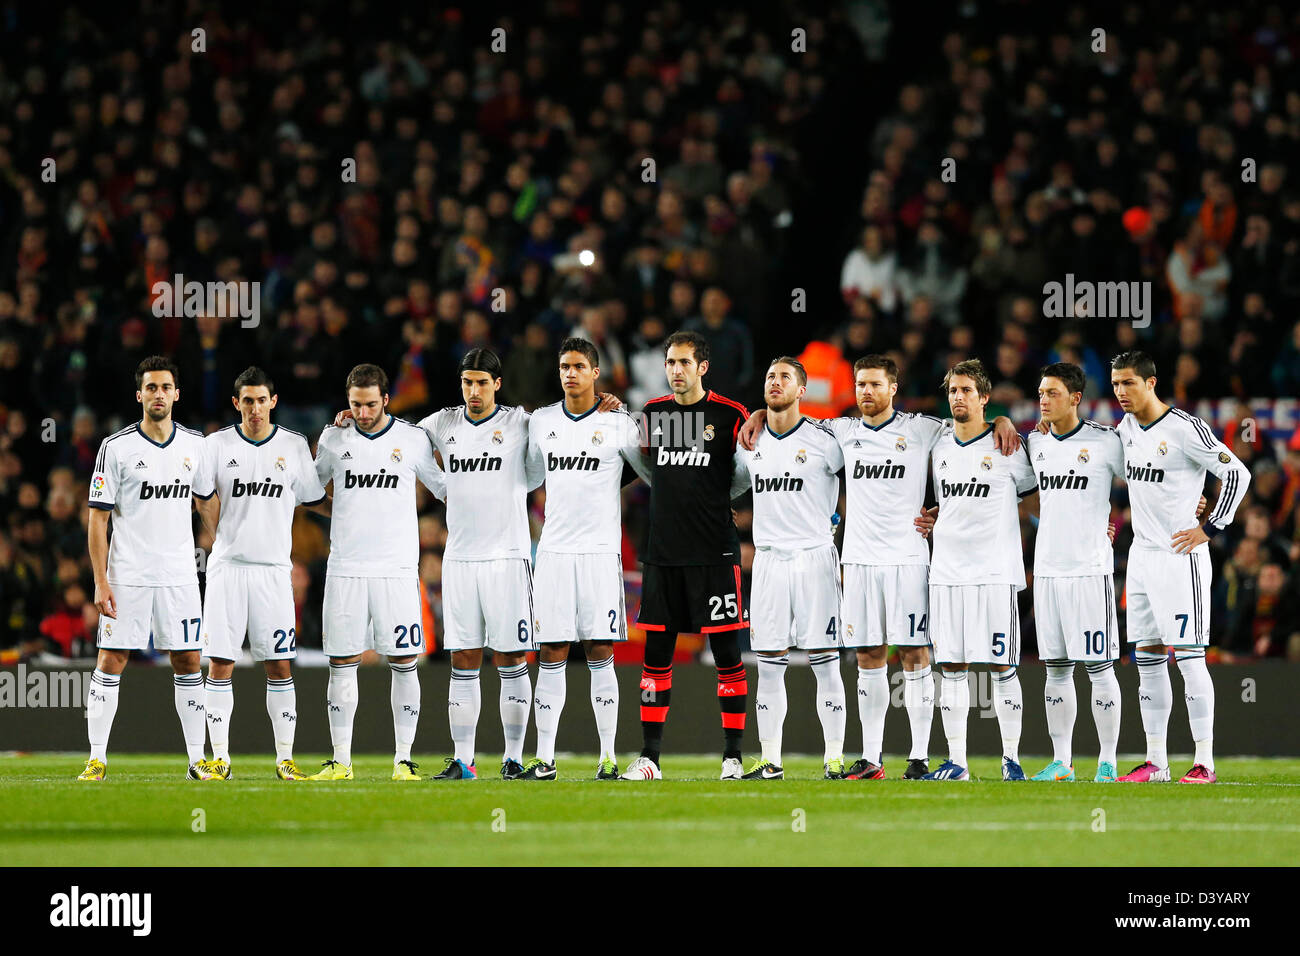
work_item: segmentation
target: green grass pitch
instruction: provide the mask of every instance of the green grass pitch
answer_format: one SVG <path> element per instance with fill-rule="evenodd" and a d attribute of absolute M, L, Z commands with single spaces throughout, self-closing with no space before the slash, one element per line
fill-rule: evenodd
<path fill-rule="evenodd" d="M 388 757 L 357 757 L 353 781 L 321 784 L 276 781 L 271 756 L 236 755 L 231 782 L 185 782 L 183 759 L 173 755 L 110 755 L 109 776 L 102 784 L 76 783 L 84 755 L 0 756 L 0 857 L 8 865 L 487 865 L 1070 865 L 1293 865 L 1300 856 L 1300 759 L 1220 758 L 1216 786 L 1001 783 L 995 758 L 972 758 L 972 783 L 822 781 L 817 758 L 787 758 L 785 781 L 719 782 L 717 757 L 666 755 L 664 782 L 592 782 L 595 757 L 561 755 L 557 783 L 501 782 L 485 757 L 483 779 L 466 783 L 392 782 Z M 896 755 L 885 760 L 888 771 L 899 773 L 906 762 Z M 1047 763 L 1043 758 L 1024 757 L 1028 773 Z M 1191 762 L 1179 757 L 1172 766 L 1180 774 Z M 1075 771 L 1093 770 L 1081 758 Z"/>

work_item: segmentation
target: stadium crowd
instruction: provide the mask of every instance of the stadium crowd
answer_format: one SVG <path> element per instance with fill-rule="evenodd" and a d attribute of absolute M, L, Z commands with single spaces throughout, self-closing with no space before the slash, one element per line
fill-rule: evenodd
<path fill-rule="evenodd" d="M 937 386 L 947 366 L 976 354 L 995 382 L 989 416 L 1035 398 L 1040 365 L 1072 360 L 1087 370 L 1093 399 L 1107 396 L 1110 354 L 1143 347 L 1158 360 L 1161 398 L 1190 407 L 1201 398 L 1295 398 L 1300 381 L 1300 190 L 1285 162 L 1300 152 L 1300 17 L 1278 4 L 1117 6 L 1100 53 L 1084 8 L 977 2 L 954 8 L 949 28 L 918 30 L 923 14 L 872 2 L 699 9 L 675 0 L 640 5 L 554 0 L 506 17 L 434 4 L 361 23 L 342 2 L 223 15 L 220 3 L 147 4 L 137 21 L 31 4 L 10 7 L 0 29 L 0 654 L 90 655 L 95 623 L 86 546 L 86 485 L 100 439 L 139 415 L 130 376 L 141 357 L 162 352 L 181 365 L 179 421 L 205 431 L 234 421 L 229 386 L 250 363 L 267 368 L 281 392 L 275 420 L 314 439 L 343 401 L 343 377 L 360 360 L 384 364 L 392 378 L 391 411 L 411 419 L 460 400 L 456 364 L 468 349 L 490 345 L 504 357 L 503 400 L 530 408 L 559 399 L 554 348 L 570 333 L 590 338 L 601 353 L 601 385 L 635 406 L 664 391 L 661 342 L 675 329 L 697 329 L 711 341 L 709 387 L 755 407 L 767 358 L 794 347 L 810 371 L 809 414 L 853 413 L 852 361 L 886 351 L 900 364 L 899 405 L 946 411 Z M 1214 644 L 1224 656 L 1300 656 L 1300 430 L 1286 438 L 1227 436 L 1255 477 L 1236 524 L 1215 543 Z M 1074 280 L 1151 282 L 1151 326 L 1096 316 L 1044 318 L 1043 284 Z M 237 316 L 160 317 L 154 286 L 180 273 L 188 281 L 258 282 L 257 324 Z M 293 535 L 300 644 L 318 647 L 327 524 L 301 511 Z M 437 501 L 421 498 L 421 576 L 436 614 L 445 528 Z M 821 145 L 812 129 L 843 125 L 848 182 L 817 182 Z M 634 567 L 642 489 L 628 493 L 625 567 Z M 1119 577 L 1129 541 L 1123 487 L 1114 496 Z M 793 287 L 806 290 L 808 312 L 788 312 Z M 789 52 L 793 28 L 806 29 L 807 53 Z M 491 52 L 491 28 L 505 27 L 506 52 Z"/>

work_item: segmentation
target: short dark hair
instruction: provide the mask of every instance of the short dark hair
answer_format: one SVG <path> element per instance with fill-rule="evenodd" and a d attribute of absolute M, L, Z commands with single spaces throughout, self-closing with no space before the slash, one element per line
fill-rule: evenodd
<path fill-rule="evenodd" d="M 460 371 L 480 371 L 488 373 L 494 379 L 502 378 L 502 363 L 496 353 L 490 349 L 484 348 L 476 348 L 470 350 L 460 362 Z"/>
<path fill-rule="evenodd" d="M 898 367 L 895 361 L 886 355 L 876 354 L 869 354 L 856 360 L 853 367 L 853 372 L 855 380 L 858 372 L 863 369 L 883 369 L 891 383 L 897 383 L 898 376 Z"/>
<path fill-rule="evenodd" d="M 949 389 L 953 376 L 965 376 L 974 379 L 979 396 L 984 397 L 991 393 L 991 383 L 980 359 L 969 359 L 958 363 L 948 370 L 943 379 L 943 385 L 945 392 Z"/>
<path fill-rule="evenodd" d="M 345 383 L 345 389 L 349 390 L 354 387 L 361 388 L 378 387 L 382 395 L 388 393 L 389 381 L 386 372 L 379 366 L 367 363 L 356 365 L 349 373 Z"/>
<path fill-rule="evenodd" d="M 171 359 L 158 355 L 145 357 L 138 365 L 135 372 L 135 380 L 137 391 L 142 388 L 145 373 L 155 371 L 166 371 L 170 373 L 175 387 L 179 388 L 179 368 Z"/>
<path fill-rule="evenodd" d="M 270 396 L 276 396 L 276 389 L 272 380 L 260 367 L 251 366 L 246 369 L 235 379 L 233 387 L 233 397 L 238 398 L 243 387 L 254 387 L 265 386 L 268 390 Z"/>
<path fill-rule="evenodd" d="M 1087 381 L 1083 369 L 1076 364 L 1065 362 L 1057 362 L 1046 366 L 1041 369 L 1040 378 L 1051 377 L 1059 379 L 1066 387 L 1069 393 L 1081 393 L 1086 390 Z"/>
<path fill-rule="evenodd" d="M 807 385 L 807 375 L 806 370 L 800 361 L 796 358 L 789 356 L 780 356 L 773 359 L 769 364 L 769 369 L 776 364 L 784 364 L 789 365 L 794 368 L 800 385 Z"/>
<path fill-rule="evenodd" d="M 593 368 L 599 368 L 599 359 L 597 350 L 592 342 L 582 337 L 571 337 L 565 339 L 560 345 L 558 357 L 562 358 L 567 352 L 579 352 L 587 359 Z"/>
<path fill-rule="evenodd" d="M 1143 380 L 1156 377 L 1156 365 L 1150 356 L 1139 350 L 1132 350 L 1117 355 L 1112 361 L 1111 366 L 1112 370 L 1127 369 L 1132 368 Z"/>
<path fill-rule="evenodd" d="M 699 364 L 709 360 L 710 353 L 707 339 L 699 333 L 691 331 L 677 331 L 667 337 L 664 343 L 664 351 L 665 359 L 670 348 L 676 345 L 688 345 L 692 347 L 695 361 Z"/>

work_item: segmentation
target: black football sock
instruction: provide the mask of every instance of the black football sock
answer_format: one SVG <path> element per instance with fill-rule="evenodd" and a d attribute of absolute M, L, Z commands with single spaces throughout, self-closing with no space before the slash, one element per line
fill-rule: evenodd
<path fill-rule="evenodd" d="M 741 661 L 738 638 L 734 631 L 710 635 L 710 645 L 715 661 L 718 678 L 717 692 L 724 735 L 724 759 L 730 758 L 741 759 L 746 715 L 748 687 L 746 669 Z"/>
<path fill-rule="evenodd" d="M 660 760 L 663 732 L 670 705 L 672 681 L 672 661 L 677 638 L 677 632 L 649 632 L 647 636 L 642 677 L 640 683 L 640 709 L 643 738 L 642 756 L 648 757 L 658 765 Z"/>

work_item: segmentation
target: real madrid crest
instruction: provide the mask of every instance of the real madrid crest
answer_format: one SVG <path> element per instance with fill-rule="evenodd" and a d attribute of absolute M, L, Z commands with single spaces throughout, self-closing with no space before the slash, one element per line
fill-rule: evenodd
<path fill-rule="evenodd" d="M 1081 464 L 1086 464 L 1090 459 L 1088 450 L 1086 448 L 1081 450 L 1077 456 L 1077 461 Z"/>
<path fill-rule="evenodd" d="M 591 442 L 594 446 L 599 446 L 603 444 L 603 433 L 599 430 L 595 430 L 592 435 Z"/>
<path fill-rule="evenodd" d="M 283 472 L 285 469 L 285 459 L 282 457 L 278 457 L 275 462 L 274 466 L 277 471 Z"/>
<path fill-rule="evenodd" d="M 795 457 L 796 462 L 800 464 L 806 463 L 807 458 L 807 454 L 805 449 L 799 449 Z"/>
<path fill-rule="evenodd" d="M 1157 454 L 1161 456 L 1166 456 L 1168 451 L 1167 445 L 1167 441 L 1161 441 L 1157 449 Z"/>
<path fill-rule="evenodd" d="M 183 461 L 183 466 L 187 472 L 192 471 L 192 463 L 190 458 L 186 457 Z"/>
<path fill-rule="evenodd" d="M 707 424 L 703 432 L 703 436 L 704 440 L 709 441 L 713 439 L 715 434 L 715 430 L 713 424 Z"/>
<path fill-rule="evenodd" d="M 905 436 L 899 436 L 896 441 L 895 447 L 897 451 L 902 452 L 906 451 L 907 443 Z"/>
<path fill-rule="evenodd" d="M 985 455 L 980 464 L 981 470 L 990 471 L 992 466 L 992 461 L 991 456 Z"/>
<path fill-rule="evenodd" d="M 402 459 L 400 448 L 394 448 L 390 455 L 390 460 L 395 463 L 400 463 Z"/>
<path fill-rule="evenodd" d="M 503 444 L 504 439 L 501 430 L 495 430 L 491 440 L 493 444 L 499 445 Z"/>

